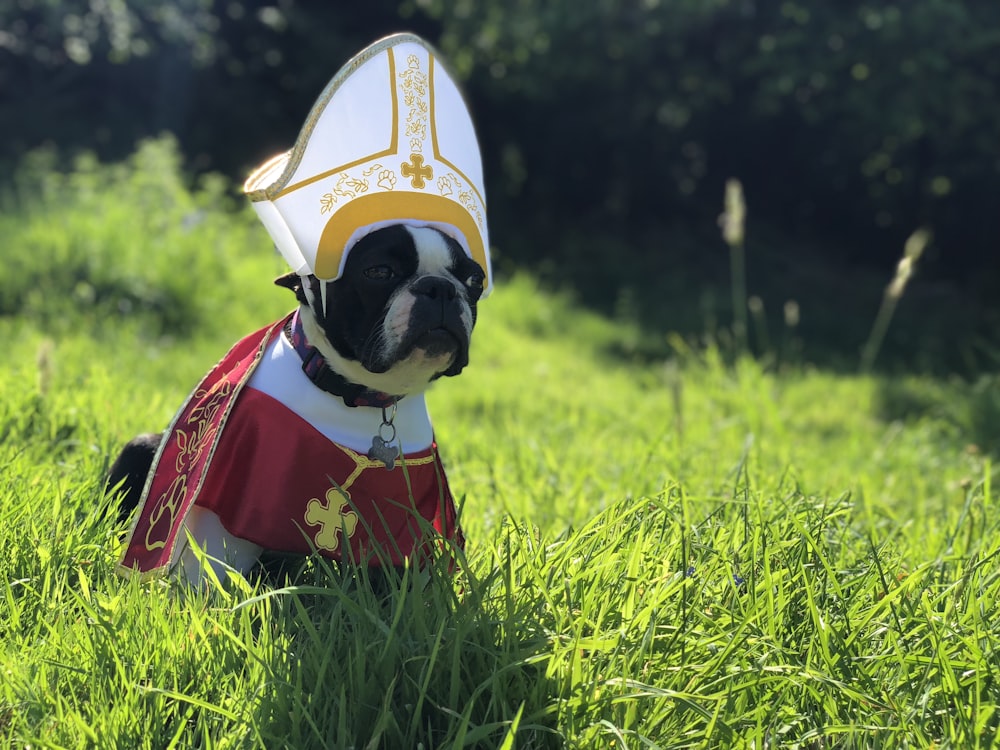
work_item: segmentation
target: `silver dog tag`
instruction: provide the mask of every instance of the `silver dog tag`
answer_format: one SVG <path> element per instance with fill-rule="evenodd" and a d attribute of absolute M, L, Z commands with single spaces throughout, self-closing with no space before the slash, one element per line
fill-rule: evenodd
<path fill-rule="evenodd" d="M 390 444 L 379 435 L 375 435 L 372 440 L 372 446 L 368 452 L 367 456 L 371 459 L 380 461 L 384 463 L 387 470 L 393 470 L 395 462 L 401 455 L 401 450 L 399 446 Z"/>

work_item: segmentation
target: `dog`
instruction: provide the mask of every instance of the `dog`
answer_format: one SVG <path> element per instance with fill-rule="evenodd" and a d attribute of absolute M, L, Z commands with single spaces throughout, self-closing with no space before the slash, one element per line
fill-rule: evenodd
<path fill-rule="evenodd" d="M 169 567 L 179 577 L 196 583 L 207 578 L 206 564 L 220 578 L 229 568 L 246 575 L 265 552 L 303 554 L 318 551 L 336 560 L 383 566 L 398 565 L 422 553 L 433 530 L 461 546 L 463 542 L 451 496 L 439 459 L 423 393 L 435 379 L 459 375 L 466 366 L 486 272 L 446 230 L 429 223 L 410 222 L 378 227 L 349 247 L 341 276 L 332 282 L 290 272 L 273 283 L 295 293 L 298 309 L 222 361 L 240 361 L 219 380 L 205 379 L 165 433 L 140 435 L 126 445 L 111 467 L 106 490 L 118 499 L 118 521 L 134 518 L 128 546 L 162 555 L 155 567 Z M 177 498 L 178 477 L 193 486 L 197 477 L 197 497 L 185 512 Z M 256 353 L 242 387 L 227 374 L 247 367 L 244 351 Z M 144 567 L 126 552 L 122 568 Z M 428 501 L 413 497 L 422 481 Z"/>
<path fill-rule="evenodd" d="M 436 378 L 458 375 L 466 366 L 479 303 L 493 287 L 481 157 L 472 119 L 455 79 L 436 50 L 419 37 L 403 32 L 376 41 L 347 61 L 321 92 L 291 149 L 264 162 L 245 180 L 244 193 L 292 272 L 276 282 L 294 293 L 299 305 L 290 315 L 240 339 L 197 385 L 162 434 L 140 436 L 127 445 L 110 470 L 109 487 L 120 496 L 119 518 L 132 518 L 119 571 L 144 576 L 170 571 L 195 582 L 231 569 L 245 574 L 266 551 L 302 555 L 318 552 L 334 560 L 384 568 L 422 562 L 445 546 L 460 547 L 464 542 L 422 394 Z"/>

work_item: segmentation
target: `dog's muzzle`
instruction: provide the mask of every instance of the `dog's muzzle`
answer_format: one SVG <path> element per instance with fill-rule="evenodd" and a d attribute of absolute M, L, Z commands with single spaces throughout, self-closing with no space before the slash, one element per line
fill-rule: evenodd
<path fill-rule="evenodd" d="M 405 330 L 390 351 L 370 351 L 370 361 L 364 365 L 372 372 L 385 372 L 396 363 L 410 356 L 419 349 L 429 359 L 451 357 L 448 368 L 440 374 L 457 375 L 468 363 L 470 333 L 471 309 L 465 298 L 453 282 L 445 278 L 434 276 L 426 276 L 416 281 L 408 290 L 412 298 Z"/>

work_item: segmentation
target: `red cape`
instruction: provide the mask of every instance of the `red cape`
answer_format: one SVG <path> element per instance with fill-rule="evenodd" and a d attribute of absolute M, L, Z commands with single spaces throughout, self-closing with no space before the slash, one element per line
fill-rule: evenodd
<path fill-rule="evenodd" d="M 155 458 L 119 569 L 124 572 L 146 576 L 168 570 L 178 543 L 185 544 L 184 519 L 194 504 L 215 512 L 228 532 L 270 550 L 306 554 L 316 551 L 330 558 L 372 565 L 400 565 L 408 558 L 425 554 L 433 537 L 450 539 L 460 547 L 465 543 L 457 521 L 455 507 L 435 444 L 423 451 L 405 455 L 390 472 L 383 463 L 334 443 L 273 397 L 246 386 L 268 344 L 281 332 L 287 317 L 244 338 L 208 373 L 175 416 Z"/>

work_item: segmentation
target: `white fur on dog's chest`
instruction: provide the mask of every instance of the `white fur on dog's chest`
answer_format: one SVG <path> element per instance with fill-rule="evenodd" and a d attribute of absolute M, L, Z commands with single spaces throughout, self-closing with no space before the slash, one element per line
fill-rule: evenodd
<path fill-rule="evenodd" d="M 247 386 L 262 392 L 277 400 L 310 424 L 330 440 L 364 454 L 371 448 L 373 436 L 377 434 L 382 423 L 382 409 L 367 407 L 348 407 L 341 398 L 322 391 L 313 384 L 302 371 L 302 361 L 283 334 L 269 345 Z M 412 394 L 398 401 L 393 423 L 405 454 L 424 450 L 430 446 L 433 439 L 432 427 L 423 394 Z M 383 436 L 387 437 L 388 429 L 383 429 Z"/>

